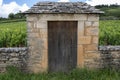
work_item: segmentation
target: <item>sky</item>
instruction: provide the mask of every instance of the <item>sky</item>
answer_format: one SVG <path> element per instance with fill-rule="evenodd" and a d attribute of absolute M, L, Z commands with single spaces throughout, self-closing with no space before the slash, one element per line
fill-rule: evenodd
<path fill-rule="evenodd" d="M 20 11 L 22 11 L 22 12 L 27 10 L 31 7 L 34 5 L 32 4 L 34 4 L 41 1 L 41 2 L 43 1 L 47 1 L 62 2 L 79 2 L 77 1 L 81 2 L 85 2 L 93 6 L 103 4 L 109 4 L 107 5 L 113 4 L 117 4 L 115 3 L 120 4 L 120 0 L 0 0 L 0 17 L 4 17 L 7 18 L 9 13 L 16 13 Z"/>

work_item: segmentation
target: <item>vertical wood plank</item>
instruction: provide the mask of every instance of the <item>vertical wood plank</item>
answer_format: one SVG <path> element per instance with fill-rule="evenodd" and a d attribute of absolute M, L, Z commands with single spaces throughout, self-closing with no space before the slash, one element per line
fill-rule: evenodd
<path fill-rule="evenodd" d="M 48 61 L 49 71 L 56 72 L 63 71 L 61 72 L 66 72 L 76 67 L 77 63 L 77 21 L 49 21 L 48 24 Z"/>

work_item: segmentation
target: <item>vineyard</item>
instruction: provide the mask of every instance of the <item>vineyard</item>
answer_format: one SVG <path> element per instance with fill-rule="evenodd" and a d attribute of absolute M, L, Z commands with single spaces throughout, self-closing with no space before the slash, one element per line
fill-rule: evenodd
<path fill-rule="evenodd" d="M 27 29 L 26 31 L 26 25 L 25 21 L 20 21 L 22 22 L 12 22 L 8 23 L 10 22 L 6 23 L 8 22 L 2 23 L 0 23 L 0 47 L 23 47 L 27 45 L 26 34 Z M 100 21 L 100 25 L 99 38 L 99 45 L 120 45 L 120 20 L 110 20 L 108 21 Z"/>
<path fill-rule="evenodd" d="M 120 45 L 120 20 L 109 20 L 107 21 L 100 21 L 100 25 L 99 38 L 99 45 Z"/>
<path fill-rule="evenodd" d="M 23 22 L 16 22 L 4 23 L 0 23 L 0 47 L 21 47 L 26 46 L 26 40 L 27 42 L 26 37 L 26 23 L 22 21 Z"/>

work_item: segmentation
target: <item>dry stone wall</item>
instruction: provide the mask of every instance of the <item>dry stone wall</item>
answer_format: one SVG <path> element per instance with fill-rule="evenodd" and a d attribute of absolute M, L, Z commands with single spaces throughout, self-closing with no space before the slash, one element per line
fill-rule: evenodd
<path fill-rule="evenodd" d="M 85 67 L 96 69 L 94 68 L 109 68 L 120 69 L 120 46 L 99 46 L 99 50 L 97 51 L 91 51 L 87 53 L 89 54 L 85 54 L 85 65 L 84 63 Z"/>
<path fill-rule="evenodd" d="M 111 68 L 120 69 L 120 46 L 100 46 L 99 48 L 101 55 L 100 54 L 101 59 L 101 63 L 100 61 L 102 67 L 105 68 Z"/>
<path fill-rule="evenodd" d="M 5 72 L 6 71 L 6 67 L 9 66 L 15 66 L 19 68 L 20 69 L 25 70 L 27 65 L 25 64 L 27 63 L 26 60 L 28 56 L 27 55 L 27 48 L 0 48 L 0 72 Z"/>
<path fill-rule="evenodd" d="M 89 52 L 84 54 L 84 67 L 91 68 L 95 69 L 95 68 L 99 69 L 100 68 L 111 68 L 120 69 L 120 46 L 99 46 L 99 50 L 97 51 L 89 51 Z M 22 70 L 26 71 L 29 70 L 25 68 L 27 68 L 28 61 L 27 63 L 28 56 L 27 51 L 28 53 L 28 49 L 26 48 L 0 48 L 0 72 L 4 72 L 6 71 L 6 67 L 9 66 L 15 66 L 21 69 Z"/>

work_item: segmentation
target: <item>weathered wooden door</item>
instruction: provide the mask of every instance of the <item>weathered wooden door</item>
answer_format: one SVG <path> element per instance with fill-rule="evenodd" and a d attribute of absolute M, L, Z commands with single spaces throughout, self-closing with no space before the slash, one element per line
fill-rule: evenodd
<path fill-rule="evenodd" d="M 48 63 L 49 71 L 52 72 L 60 72 L 58 71 L 66 72 L 76 67 L 77 59 L 77 21 L 49 21 L 48 24 Z"/>

